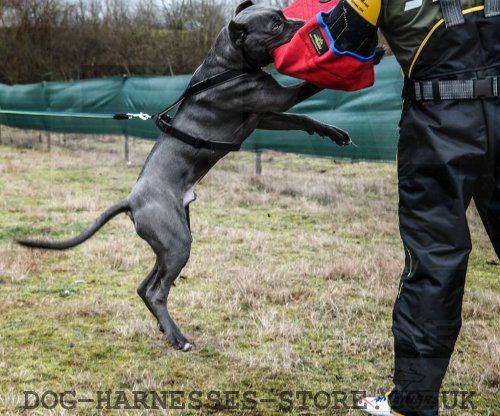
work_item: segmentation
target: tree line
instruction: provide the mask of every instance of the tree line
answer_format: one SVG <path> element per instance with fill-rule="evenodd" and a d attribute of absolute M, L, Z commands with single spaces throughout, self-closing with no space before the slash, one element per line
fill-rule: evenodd
<path fill-rule="evenodd" d="M 237 0 L 35 0 L 0 0 L 0 82 L 10 84 L 57 80 L 70 80 L 119 75 L 174 75 L 193 72 L 202 61 L 217 34 L 233 13 Z"/>
<path fill-rule="evenodd" d="M 0 83 L 14 84 L 62 80 L 74 80 L 121 75 L 174 75 L 192 73 L 199 66 L 220 30 L 231 18 L 237 5 L 244 0 L 0 0 Z M 254 0 L 255 3 L 284 8 L 294 0 Z"/>

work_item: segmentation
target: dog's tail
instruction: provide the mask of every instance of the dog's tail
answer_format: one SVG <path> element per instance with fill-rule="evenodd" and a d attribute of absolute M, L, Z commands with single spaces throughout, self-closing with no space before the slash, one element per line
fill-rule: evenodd
<path fill-rule="evenodd" d="M 64 250 L 72 248 L 84 242 L 92 236 L 105 224 L 114 217 L 119 214 L 130 210 L 129 204 L 127 200 L 123 199 L 112 206 L 102 213 L 94 222 L 78 235 L 70 239 L 63 241 L 52 242 L 50 241 L 41 241 L 17 240 L 17 243 L 25 247 L 45 249 L 56 250 Z"/>

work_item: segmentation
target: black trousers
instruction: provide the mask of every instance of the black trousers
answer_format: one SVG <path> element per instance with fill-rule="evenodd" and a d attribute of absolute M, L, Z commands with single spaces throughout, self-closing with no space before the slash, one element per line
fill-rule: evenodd
<path fill-rule="evenodd" d="M 438 415 L 438 395 L 461 325 L 461 308 L 471 241 L 465 212 L 473 199 L 498 257 L 500 258 L 500 99 L 477 99 L 421 102 L 414 102 L 401 118 L 398 154 L 400 232 L 406 256 L 405 267 L 401 278 L 400 289 L 393 311 L 393 326 L 395 357 L 394 389 L 388 396 L 393 409 L 406 416 L 420 415 L 433 416 Z"/>

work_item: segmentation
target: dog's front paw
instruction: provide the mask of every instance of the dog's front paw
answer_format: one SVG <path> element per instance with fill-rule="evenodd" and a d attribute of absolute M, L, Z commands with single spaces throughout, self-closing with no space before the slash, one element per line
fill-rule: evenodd
<path fill-rule="evenodd" d="M 325 130 L 318 133 L 323 137 L 327 137 L 333 141 L 340 146 L 345 146 L 352 143 L 349 133 L 337 127 L 328 125 Z"/>

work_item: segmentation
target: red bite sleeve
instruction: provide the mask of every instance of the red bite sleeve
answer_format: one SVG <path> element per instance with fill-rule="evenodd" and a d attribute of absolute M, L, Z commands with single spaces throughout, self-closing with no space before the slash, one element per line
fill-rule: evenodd
<path fill-rule="evenodd" d="M 333 0 L 322 4 L 319 0 L 298 0 L 282 11 L 286 17 L 296 19 L 305 20 L 306 24 L 294 36 L 291 41 L 277 48 L 274 52 L 275 67 L 280 73 L 304 80 L 323 88 L 350 91 L 362 89 L 374 84 L 374 68 L 372 60 L 364 61 L 352 56 L 335 51 L 328 33 L 320 23 L 317 15 L 321 12 L 329 12 L 339 1 Z"/>

